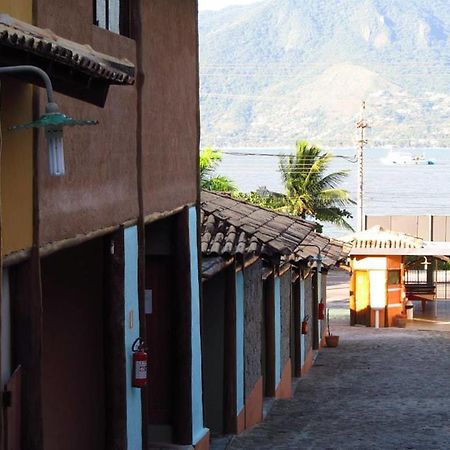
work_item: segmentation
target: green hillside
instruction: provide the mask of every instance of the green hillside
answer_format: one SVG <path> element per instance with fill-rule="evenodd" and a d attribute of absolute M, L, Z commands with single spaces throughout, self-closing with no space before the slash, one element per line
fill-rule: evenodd
<path fill-rule="evenodd" d="M 371 143 L 377 145 L 450 146 L 450 6 L 447 0 L 266 0 L 251 6 L 230 7 L 217 12 L 205 11 L 200 14 L 202 142 L 206 145 L 288 145 L 298 138 L 306 138 L 324 145 L 353 145 L 355 136 L 354 124 L 358 116 L 362 99 L 367 101 L 368 117 L 372 125 Z"/>

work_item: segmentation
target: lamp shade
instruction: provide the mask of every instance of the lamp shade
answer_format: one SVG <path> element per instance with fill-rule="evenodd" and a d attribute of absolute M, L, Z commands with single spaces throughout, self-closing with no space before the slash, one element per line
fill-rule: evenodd
<path fill-rule="evenodd" d="M 15 130 L 35 128 L 42 128 L 60 126 L 58 127 L 69 126 L 75 126 L 94 125 L 98 124 L 98 120 L 78 120 L 59 112 L 54 113 L 46 113 L 41 116 L 38 120 L 28 123 L 24 124 L 16 125 L 9 128 L 11 130 Z"/>
<path fill-rule="evenodd" d="M 25 124 L 18 125 L 10 127 L 11 130 L 17 130 L 35 128 L 44 128 L 47 142 L 48 154 L 48 163 L 50 176 L 61 176 L 65 174 L 64 152 L 63 143 L 63 126 L 74 126 L 95 125 L 99 122 L 95 120 L 77 120 L 59 112 L 48 112 L 43 115 L 36 121 Z"/>

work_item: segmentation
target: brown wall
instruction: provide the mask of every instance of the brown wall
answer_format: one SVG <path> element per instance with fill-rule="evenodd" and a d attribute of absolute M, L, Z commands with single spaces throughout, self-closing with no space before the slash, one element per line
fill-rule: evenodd
<path fill-rule="evenodd" d="M 197 191 L 198 130 L 197 15 L 196 0 L 155 0 L 151 2 L 141 1 L 143 35 L 135 38 L 142 41 L 142 56 L 140 60 L 144 74 L 142 88 L 143 119 L 142 128 L 144 209 L 146 215 L 156 212 L 169 211 L 196 201 Z M 100 120 L 99 126 L 68 129 L 65 134 L 66 177 L 57 178 L 48 176 L 46 151 L 44 137 L 40 137 L 40 171 L 41 245 L 118 224 L 138 216 L 136 155 L 137 143 L 137 109 L 138 85 L 111 87 L 104 110 L 59 94 L 57 101 L 62 111 L 76 118 L 91 118 Z M 36 0 L 36 25 L 47 28 L 64 37 L 83 43 L 88 43 L 96 50 L 118 57 L 124 57 L 136 63 L 137 41 L 100 29 L 92 24 L 92 0 Z M 45 105 L 45 96 L 41 89 L 41 111 Z"/>
<path fill-rule="evenodd" d="M 42 134 L 39 142 L 41 159 L 39 168 L 40 176 L 41 240 L 42 244 L 118 224 L 138 215 L 136 179 L 136 106 L 137 101 L 136 86 L 120 86 L 111 88 L 104 109 L 58 94 L 55 99 L 63 112 L 76 118 L 98 119 L 100 123 L 94 127 L 76 127 L 65 130 L 64 139 L 67 176 L 61 177 L 52 177 L 48 176 L 46 146 Z M 101 29 L 93 25 L 92 0 L 77 0 L 68 2 L 63 0 L 36 0 L 36 25 L 45 28 L 49 28 L 61 36 L 82 43 L 89 43 L 95 50 L 118 57 L 123 57 L 135 62 L 136 58 L 135 44 L 133 40 Z M 41 112 L 45 107 L 45 95 L 41 89 Z"/>
<path fill-rule="evenodd" d="M 43 408 L 45 450 L 95 450 L 104 448 L 105 430 L 103 332 L 103 240 L 97 239 L 75 248 L 60 252 L 42 260 L 43 316 Z"/>
<path fill-rule="evenodd" d="M 146 215 L 159 211 L 169 211 L 181 205 L 195 202 L 197 194 L 198 122 L 197 114 L 198 104 L 197 48 L 198 44 L 196 24 L 197 18 L 197 0 L 159 0 L 145 1 L 141 0 L 143 15 L 143 31 L 148 33 L 142 41 L 143 53 L 142 67 L 145 74 L 142 99 L 145 110 L 142 127 L 144 175 L 144 209 Z"/>

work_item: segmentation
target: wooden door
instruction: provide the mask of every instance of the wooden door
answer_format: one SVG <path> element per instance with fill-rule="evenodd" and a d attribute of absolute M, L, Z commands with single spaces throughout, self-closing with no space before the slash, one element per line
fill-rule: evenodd
<path fill-rule="evenodd" d="M 148 380 L 148 413 L 149 423 L 155 425 L 172 425 L 173 393 L 174 352 L 173 345 L 174 335 L 173 316 L 173 280 L 171 276 L 171 266 L 172 258 L 168 256 L 147 257 L 145 287 L 147 291 L 151 291 L 151 313 L 146 313 L 146 329 L 147 335 L 146 344 L 148 348 L 149 361 Z"/>
<path fill-rule="evenodd" d="M 18 366 L 5 386 L 4 392 L 5 398 L 7 401 L 4 407 L 4 427 L 5 431 L 4 435 L 5 441 L 5 450 L 21 450 L 21 366 Z"/>
<path fill-rule="evenodd" d="M 370 326 L 370 294 L 369 273 L 366 271 L 355 271 L 355 324 Z"/>

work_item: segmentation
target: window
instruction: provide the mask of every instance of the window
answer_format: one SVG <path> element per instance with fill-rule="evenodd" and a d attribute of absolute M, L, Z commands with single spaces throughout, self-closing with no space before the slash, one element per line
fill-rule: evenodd
<path fill-rule="evenodd" d="M 94 24 L 109 31 L 126 36 L 130 37 L 130 0 L 93 0 L 94 14 Z"/>
<path fill-rule="evenodd" d="M 388 270 L 388 285 L 395 285 L 400 284 L 401 278 L 400 270 Z"/>

